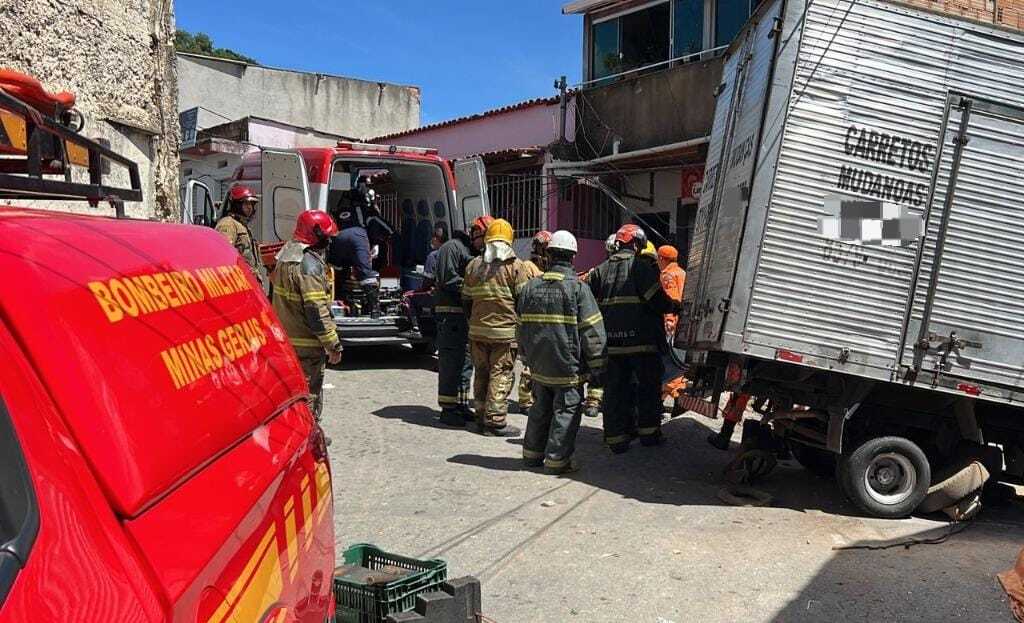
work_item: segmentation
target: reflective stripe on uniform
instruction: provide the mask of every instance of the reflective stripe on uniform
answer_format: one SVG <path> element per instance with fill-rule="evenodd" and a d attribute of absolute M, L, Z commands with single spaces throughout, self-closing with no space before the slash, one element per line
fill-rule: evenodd
<path fill-rule="evenodd" d="M 536 451 L 530 450 L 524 447 L 523 450 L 523 459 L 535 459 L 544 457 L 544 453 Z"/>
<path fill-rule="evenodd" d="M 542 274 L 542 279 L 549 281 L 561 281 L 565 279 L 565 275 L 561 273 L 555 272 L 547 272 Z"/>
<path fill-rule="evenodd" d="M 660 280 L 656 282 L 644 293 L 643 298 L 648 300 L 653 297 L 658 290 L 662 288 Z"/>
<path fill-rule="evenodd" d="M 607 358 L 601 358 L 586 362 L 588 367 L 592 369 L 599 369 L 604 367 L 607 362 Z"/>
<path fill-rule="evenodd" d="M 549 314 L 527 313 L 520 316 L 520 321 L 524 323 L 551 324 L 565 324 L 572 325 L 576 324 L 576 318 L 573 316 L 557 314 Z"/>
<path fill-rule="evenodd" d="M 451 396 L 438 394 L 437 399 L 439 405 L 456 405 L 460 404 L 459 396 Z"/>
<path fill-rule="evenodd" d="M 638 296 L 619 296 L 617 297 L 612 297 L 599 302 L 599 306 L 626 305 L 639 305 L 644 302 Z"/>
<path fill-rule="evenodd" d="M 510 287 L 491 283 L 485 283 L 473 286 L 465 286 L 463 290 L 463 295 L 476 299 L 484 300 L 491 299 L 497 299 L 514 300 L 514 296 Z"/>
<path fill-rule="evenodd" d="M 639 346 L 608 346 L 607 351 L 609 355 L 623 355 L 636 354 L 657 353 L 659 348 L 655 345 L 641 345 Z"/>
<path fill-rule="evenodd" d="M 438 305 L 434 305 L 434 313 L 439 313 L 464 314 L 464 309 L 460 306 Z"/>
<path fill-rule="evenodd" d="M 499 340 L 511 340 L 516 338 L 516 327 L 505 327 L 501 328 L 491 327 L 483 327 L 475 325 L 471 325 L 469 331 L 470 338 L 474 338 L 482 340 L 492 339 Z"/>
<path fill-rule="evenodd" d="M 642 428 L 638 428 L 637 431 L 638 435 L 643 436 L 649 436 L 654 434 L 659 431 L 659 427 L 644 427 Z"/>
<path fill-rule="evenodd" d="M 287 300 L 294 302 L 301 303 L 305 301 L 329 301 L 329 295 L 325 292 L 308 292 L 304 294 L 280 288 L 275 290 L 273 294 Z"/>
<path fill-rule="evenodd" d="M 630 441 L 630 435 L 619 435 L 612 437 L 606 437 L 605 441 L 608 445 L 612 445 Z"/>
<path fill-rule="evenodd" d="M 587 327 L 595 325 L 602 320 L 602 314 L 598 312 L 579 321 L 579 327 Z"/>
<path fill-rule="evenodd" d="M 532 380 L 545 385 L 554 386 L 574 386 L 580 383 L 580 378 L 576 375 L 560 377 L 551 376 L 547 376 L 537 373 L 535 370 L 531 370 L 531 374 Z"/>

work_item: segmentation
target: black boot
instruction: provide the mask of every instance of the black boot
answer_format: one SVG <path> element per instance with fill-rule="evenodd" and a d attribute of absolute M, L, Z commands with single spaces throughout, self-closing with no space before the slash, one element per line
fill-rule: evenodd
<path fill-rule="evenodd" d="M 365 294 L 366 306 L 372 319 L 380 319 L 381 313 L 379 299 L 379 289 L 376 287 L 369 287 Z"/>
<path fill-rule="evenodd" d="M 464 428 L 466 424 L 466 421 L 460 411 L 456 408 L 444 408 L 441 413 L 439 419 L 440 422 L 445 425 L 460 428 Z"/>
<path fill-rule="evenodd" d="M 736 426 L 736 423 L 731 421 L 724 421 L 720 433 L 709 435 L 707 439 L 708 443 L 717 449 L 724 451 L 729 450 L 731 438 Z"/>

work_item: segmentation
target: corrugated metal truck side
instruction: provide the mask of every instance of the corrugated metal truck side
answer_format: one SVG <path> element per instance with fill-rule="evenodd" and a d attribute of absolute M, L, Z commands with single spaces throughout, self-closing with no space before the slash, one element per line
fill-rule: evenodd
<path fill-rule="evenodd" d="M 810 407 L 819 417 L 777 418 L 776 431 L 806 448 L 840 454 L 841 464 L 867 442 L 889 432 L 912 444 L 940 472 L 968 440 L 1002 443 L 1008 472 L 1022 475 L 1024 383 L 1024 34 L 880 0 L 777 0 L 763 4 L 729 50 L 718 98 L 706 172 L 689 263 L 684 317 L 677 345 L 687 348 L 696 393 L 717 396 L 721 391 L 740 389 L 769 399 L 781 414 L 794 404 Z M 923 475 L 918 473 L 917 489 L 899 502 L 861 490 L 861 507 L 878 515 L 906 514 L 920 501 Z M 948 427 L 955 430 L 947 444 L 935 440 Z"/>

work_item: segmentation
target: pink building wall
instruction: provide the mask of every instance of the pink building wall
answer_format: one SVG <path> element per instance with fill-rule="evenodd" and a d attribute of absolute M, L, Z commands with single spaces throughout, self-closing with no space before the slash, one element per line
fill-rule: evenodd
<path fill-rule="evenodd" d="M 427 126 L 421 129 L 377 139 L 373 142 L 409 146 L 438 148 L 440 156 L 447 158 L 457 158 L 511 149 L 546 146 L 558 138 L 559 103 L 539 103 L 518 108 L 512 107 L 508 111 L 483 113 L 477 118 L 469 118 L 436 127 Z M 573 141 L 575 130 L 575 104 L 571 100 L 567 106 L 566 127 L 567 140 Z"/>

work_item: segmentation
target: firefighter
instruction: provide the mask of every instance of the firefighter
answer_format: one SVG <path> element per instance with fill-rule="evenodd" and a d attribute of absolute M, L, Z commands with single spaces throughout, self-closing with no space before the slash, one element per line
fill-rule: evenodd
<path fill-rule="evenodd" d="M 597 418 L 600 414 L 604 393 L 602 381 L 598 379 L 590 378 L 587 383 L 587 387 L 585 397 L 583 403 L 583 412 L 586 417 Z M 615 233 L 609 235 L 605 242 L 605 248 L 606 252 L 609 257 L 615 252 Z M 589 277 L 589 272 L 584 279 L 586 282 Z"/>
<path fill-rule="evenodd" d="M 276 266 L 271 279 L 273 290 L 273 306 L 295 350 L 309 386 L 313 398 L 312 409 L 318 421 L 322 410 L 322 390 L 325 361 L 333 365 L 340 362 L 343 350 L 330 309 L 330 296 L 332 285 L 328 277 L 329 272 L 324 256 L 331 239 L 339 233 L 336 223 L 327 213 L 320 211 L 304 211 L 299 215 L 292 238 L 276 255 Z"/>
<path fill-rule="evenodd" d="M 678 265 L 678 250 L 672 245 L 663 245 L 657 249 L 658 263 L 661 270 L 661 281 L 662 287 L 671 299 L 678 305 L 682 303 L 686 274 L 684 270 Z M 671 416 L 676 417 L 683 414 L 686 409 L 681 403 L 682 393 L 686 386 L 686 378 L 680 374 L 665 383 L 662 388 L 662 399 L 671 398 L 673 402 Z M 668 313 L 663 316 L 667 343 L 671 345 L 675 334 L 679 316 L 675 313 Z"/>
<path fill-rule="evenodd" d="M 636 225 L 628 224 L 621 227 L 616 234 L 616 252 L 590 273 L 589 284 L 601 308 L 608 337 L 608 363 L 605 378 L 604 414 L 605 418 L 605 440 L 613 452 L 619 454 L 628 451 L 634 431 L 644 446 L 658 446 L 663 440 L 660 427 L 662 412 L 660 396 L 664 368 L 660 353 L 665 343 L 662 315 L 673 310 L 674 304 L 661 287 L 659 272 L 655 261 L 641 254 L 647 245 L 646 233 Z M 634 405 L 637 409 L 636 430 L 632 421 Z M 631 380 L 635 373 L 637 386 L 632 388 Z"/>
<path fill-rule="evenodd" d="M 535 268 L 518 259 L 512 247 L 513 233 L 511 225 L 503 219 L 496 219 L 487 227 L 482 256 L 474 258 L 467 267 L 463 287 L 463 304 L 469 317 L 470 350 L 474 369 L 473 389 L 478 432 L 485 435 L 507 437 L 517 435 L 522 431 L 506 423 L 507 400 L 514 382 L 514 366 L 516 355 L 516 331 L 518 322 L 515 308 L 518 292 L 529 279 L 540 274 Z"/>
<path fill-rule="evenodd" d="M 440 247 L 447 241 L 446 228 L 442 222 L 435 227 L 430 241 L 431 249 L 425 260 L 423 267 L 423 278 L 420 289 L 427 290 L 435 286 L 435 274 Z"/>
<path fill-rule="evenodd" d="M 441 409 L 440 422 L 451 426 L 462 427 L 475 419 L 467 401 L 472 370 L 468 347 L 468 326 L 462 302 L 462 290 L 466 268 L 471 260 L 482 248 L 487 227 L 493 219 L 487 215 L 473 220 L 469 233 L 459 230 L 453 231 L 452 238 L 443 244 L 438 250 L 435 272 L 434 313 L 437 329 L 436 342 L 438 350 L 438 404 Z"/>
<path fill-rule="evenodd" d="M 330 265 L 340 268 L 346 277 L 346 290 L 361 293 L 365 306 L 371 318 L 379 318 L 381 314 L 379 299 L 379 274 L 373 267 L 373 245 L 387 240 L 393 233 L 393 228 L 381 218 L 375 207 L 375 191 L 369 187 L 364 178 L 360 178 L 359 184 L 340 199 L 332 214 L 341 232 L 331 241 L 325 258 Z M 369 230 L 375 232 L 372 237 Z"/>
<path fill-rule="evenodd" d="M 581 388 L 585 378 L 598 379 L 604 368 L 605 332 L 601 314 L 590 288 L 576 277 L 572 262 L 577 252 L 577 241 L 569 231 L 560 230 L 553 234 L 547 247 L 548 269 L 541 277 L 532 279 L 522 288 L 517 305 L 520 322 L 518 341 L 525 362 L 533 372 L 533 386 L 534 404 L 530 411 L 523 447 L 523 459 L 528 466 L 544 466 L 551 473 L 566 473 L 577 469 L 572 460 L 581 414 Z"/>
<path fill-rule="evenodd" d="M 525 262 L 532 266 L 538 274 L 543 273 L 547 264 L 546 250 L 553 234 L 545 230 L 541 230 L 532 239 L 530 259 Z M 518 391 L 518 404 L 521 413 L 527 413 L 533 403 L 533 399 L 531 383 L 531 373 L 529 367 L 524 363 L 520 376 L 520 381 Z"/>
<path fill-rule="evenodd" d="M 266 272 L 253 235 L 248 225 L 254 217 L 259 199 L 249 187 L 238 184 L 231 187 L 228 194 L 228 207 L 226 213 L 217 223 L 215 227 L 239 253 L 250 268 L 262 288 L 266 288 Z"/>

